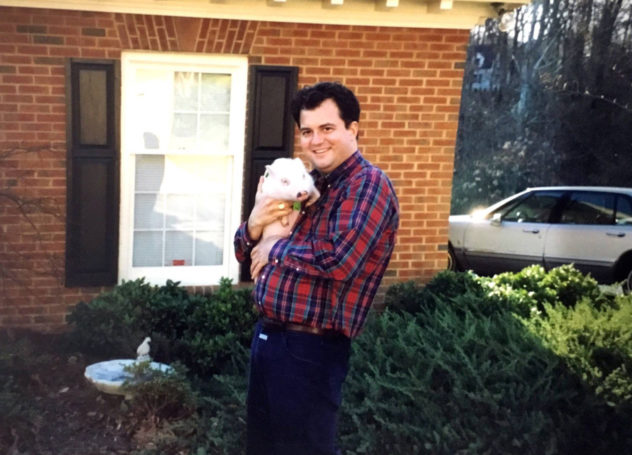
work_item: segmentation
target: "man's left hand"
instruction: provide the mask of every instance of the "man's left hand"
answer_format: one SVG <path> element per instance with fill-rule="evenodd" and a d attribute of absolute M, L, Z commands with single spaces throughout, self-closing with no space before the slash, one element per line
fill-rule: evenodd
<path fill-rule="evenodd" d="M 251 253 L 251 262 L 250 273 L 255 283 L 262 269 L 268 262 L 270 252 L 275 243 L 283 237 L 280 236 L 270 236 L 259 242 L 253 249 Z"/>

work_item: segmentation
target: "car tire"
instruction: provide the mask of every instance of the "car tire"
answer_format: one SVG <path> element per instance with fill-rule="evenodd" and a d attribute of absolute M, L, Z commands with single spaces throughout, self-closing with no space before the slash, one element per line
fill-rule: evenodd
<path fill-rule="evenodd" d="M 447 269 L 453 271 L 461 271 L 461 269 L 459 265 L 455 254 L 452 247 L 450 245 L 448 248 L 448 260 Z"/>
<path fill-rule="evenodd" d="M 631 294 L 632 292 L 632 267 L 628 267 L 628 268 L 624 274 L 624 279 L 622 283 L 623 292 L 626 294 Z"/>

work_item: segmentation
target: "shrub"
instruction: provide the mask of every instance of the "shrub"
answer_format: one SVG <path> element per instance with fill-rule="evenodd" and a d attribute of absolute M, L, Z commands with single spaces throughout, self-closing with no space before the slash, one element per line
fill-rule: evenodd
<path fill-rule="evenodd" d="M 632 417 L 632 297 L 604 297 L 592 278 L 584 276 L 570 265 L 547 272 L 536 266 L 514 274 L 509 273 L 487 278 L 467 274 L 441 273 L 423 289 L 412 282 L 390 293 L 391 297 L 418 300 L 395 303 L 396 312 L 388 311 L 372 320 L 354 344 L 351 368 L 345 387 L 341 423 L 341 438 L 347 454 L 497 454 L 501 453 L 558 454 L 631 453 L 632 439 L 627 428 Z"/>
<path fill-rule="evenodd" d="M 198 375 L 203 376 L 221 372 L 231 372 L 240 371 L 240 353 L 243 347 L 249 346 L 251 339 L 256 318 L 250 295 L 251 289 L 233 289 L 229 280 L 222 278 L 218 290 L 207 299 L 202 299 L 194 305 L 183 336 L 182 344 L 187 365 Z"/>
<path fill-rule="evenodd" d="M 81 302 L 72 311 L 68 318 L 71 325 L 70 340 L 83 351 L 101 357 L 135 357 L 137 347 L 145 336 L 151 336 L 151 356 L 160 362 L 182 361 L 194 375 L 207 375 L 226 370 L 235 371 L 237 367 L 234 360 L 241 346 L 248 346 L 256 318 L 251 301 L 249 289 L 234 289 L 229 279 L 222 279 L 217 290 L 208 296 L 190 294 L 176 282 L 169 281 L 162 287 L 149 285 L 140 279 L 122 284 L 86 303 Z"/>
<path fill-rule="evenodd" d="M 616 408 L 632 410 L 632 296 L 617 296 L 611 306 L 596 308 L 591 300 L 583 299 L 572 308 L 568 308 L 563 305 L 548 306 L 546 310 L 547 316 L 539 315 L 523 322 L 525 326 L 568 365 L 570 369 L 582 379 L 594 392 L 600 398 L 610 406 Z"/>
<path fill-rule="evenodd" d="M 421 312 L 416 316 L 387 312 L 372 322 L 354 344 L 351 369 L 344 390 L 343 410 L 341 417 L 341 439 L 348 454 L 391 454 L 430 453 L 434 454 L 523 453 L 529 454 L 564 453 L 570 436 L 577 437 L 578 423 L 564 412 L 577 397 L 577 381 L 567 373 L 559 359 L 543 348 L 535 337 L 529 335 L 511 314 L 499 312 L 487 317 L 466 311 L 465 316 L 459 314 L 447 303 L 427 312 Z"/>
<path fill-rule="evenodd" d="M 603 296 L 593 280 L 568 265 L 548 272 L 538 266 L 486 279 L 469 273 L 443 272 L 424 287 L 408 281 L 387 290 L 387 308 L 382 315 L 372 314 L 363 334 L 354 341 L 349 375 L 344 387 L 339 429 L 345 455 L 426 453 L 433 454 L 557 454 L 632 453 L 629 423 L 632 419 L 632 296 Z M 249 344 L 254 318 L 248 289 L 234 289 L 226 279 L 212 296 L 188 295 L 176 282 L 159 289 L 141 283 L 112 291 L 118 295 L 99 298 L 93 311 L 89 303 L 76 318 L 97 328 L 103 335 L 151 332 L 168 340 L 171 351 L 181 357 L 192 373 L 193 388 L 200 393 L 196 413 L 169 422 L 164 438 L 143 449 L 142 454 L 181 453 L 237 455 L 244 452 L 246 377 Z M 135 296 L 136 305 L 122 304 L 123 294 Z M 89 340 L 99 340 L 97 334 L 91 333 Z M 111 321 L 96 319 L 107 316 Z"/>
<path fill-rule="evenodd" d="M 151 332 L 150 320 L 147 316 L 146 311 L 157 292 L 157 288 L 146 283 L 141 279 L 133 281 L 127 281 L 109 291 L 98 296 L 88 303 L 81 302 L 73 308 L 68 317 L 71 330 L 69 334 L 70 342 L 75 345 L 83 352 L 97 356 L 112 357 L 127 357 L 136 355 L 136 348 L 147 334 Z"/>
<path fill-rule="evenodd" d="M 423 287 L 412 281 L 394 284 L 387 290 L 385 298 L 385 306 L 395 312 L 406 312 L 414 314 L 424 309 L 435 308 L 438 299 L 445 300 L 457 299 L 461 296 L 466 294 L 483 298 L 485 294 L 485 290 L 481 285 L 477 276 L 469 272 L 461 273 L 447 270 L 438 273 L 432 281 Z"/>
<path fill-rule="evenodd" d="M 385 307 L 394 312 L 402 313 L 403 312 L 414 313 L 418 311 L 421 304 L 423 288 L 414 281 L 408 281 L 394 284 L 387 289 L 385 297 Z"/>
<path fill-rule="evenodd" d="M 195 412 L 197 404 L 197 398 L 186 375 L 186 368 L 179 364 L 173 364 L 169 370 L 165 371 L 151 368 L 150 361 L 136 363 L 124 369 L 132 375 L 123 383 L 123 390 L 131 396 L 131 403 L 134 410 L 141 418 L 153 420 L 170 419 L 179 419 L 190 416 Z"/>
<path fill-rule="evenodd" d="M 542 281 L 541 285 L 554 290 L 558 301 L 567 307 L 571 307 L 581 300 L 588 299 L 596 306 L 601 305 L 604 301 L 605 297 L 601 295 L 597 281 L 589 275 L 584 275 L 572 265 L 563 265 L 549 271 Z"/>
<path fill-rule="evenodd" d="M 597 281 L 588 275 L 584 275 L 572 265 L 563 265 L 547 272 L 541 265 L 532 265 L 516 273 L 508 272 L 499 274 L 489 278 L 480 278 L 482 284 L 488 288 L 491 296 L 501 300 L 506 305 L 514 311 L 524 317 L 528 317 L 533 313 L 542 312 L 547 304 L 555 305 L 559 303 L 572 308 L 581 298 L 588 298 L 597 306 L 605 304 L 611 300 L 600 292 Z"/>

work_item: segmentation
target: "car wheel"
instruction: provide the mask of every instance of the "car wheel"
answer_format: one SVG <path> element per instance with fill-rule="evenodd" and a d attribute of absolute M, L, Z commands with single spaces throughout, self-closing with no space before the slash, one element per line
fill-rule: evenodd
<path fill-rule="evenodd" d="M 452 247 L 448 247 L 448 260 L 447 269 L 453 271 L 459 271 L 461 270 Z"/>
<path fill-rule="evenodd" d="M 624 276 L 624 280 L 622 284 L 623 292 L 626 294 L 631 294 L 632 292 L 632 267 L 630 268 L 629 268 Z"/>

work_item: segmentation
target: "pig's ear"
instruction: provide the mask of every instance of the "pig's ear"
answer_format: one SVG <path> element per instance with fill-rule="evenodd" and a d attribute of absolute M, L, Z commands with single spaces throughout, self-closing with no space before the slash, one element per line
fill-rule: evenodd
<path fill-rule="evenodd" d="M 271 165 L 266 165 L 265 168 L 264 178 L 265 176 L 266 178 L 273 174 L 272 166 Z"/>
<path fill-rule="evenodd" d="M 304 162 L 300 158 L 296 157 L 292 160 L 294 161 L 302 167 L 300 168 L 305 168 L 305 166 Z"/>

